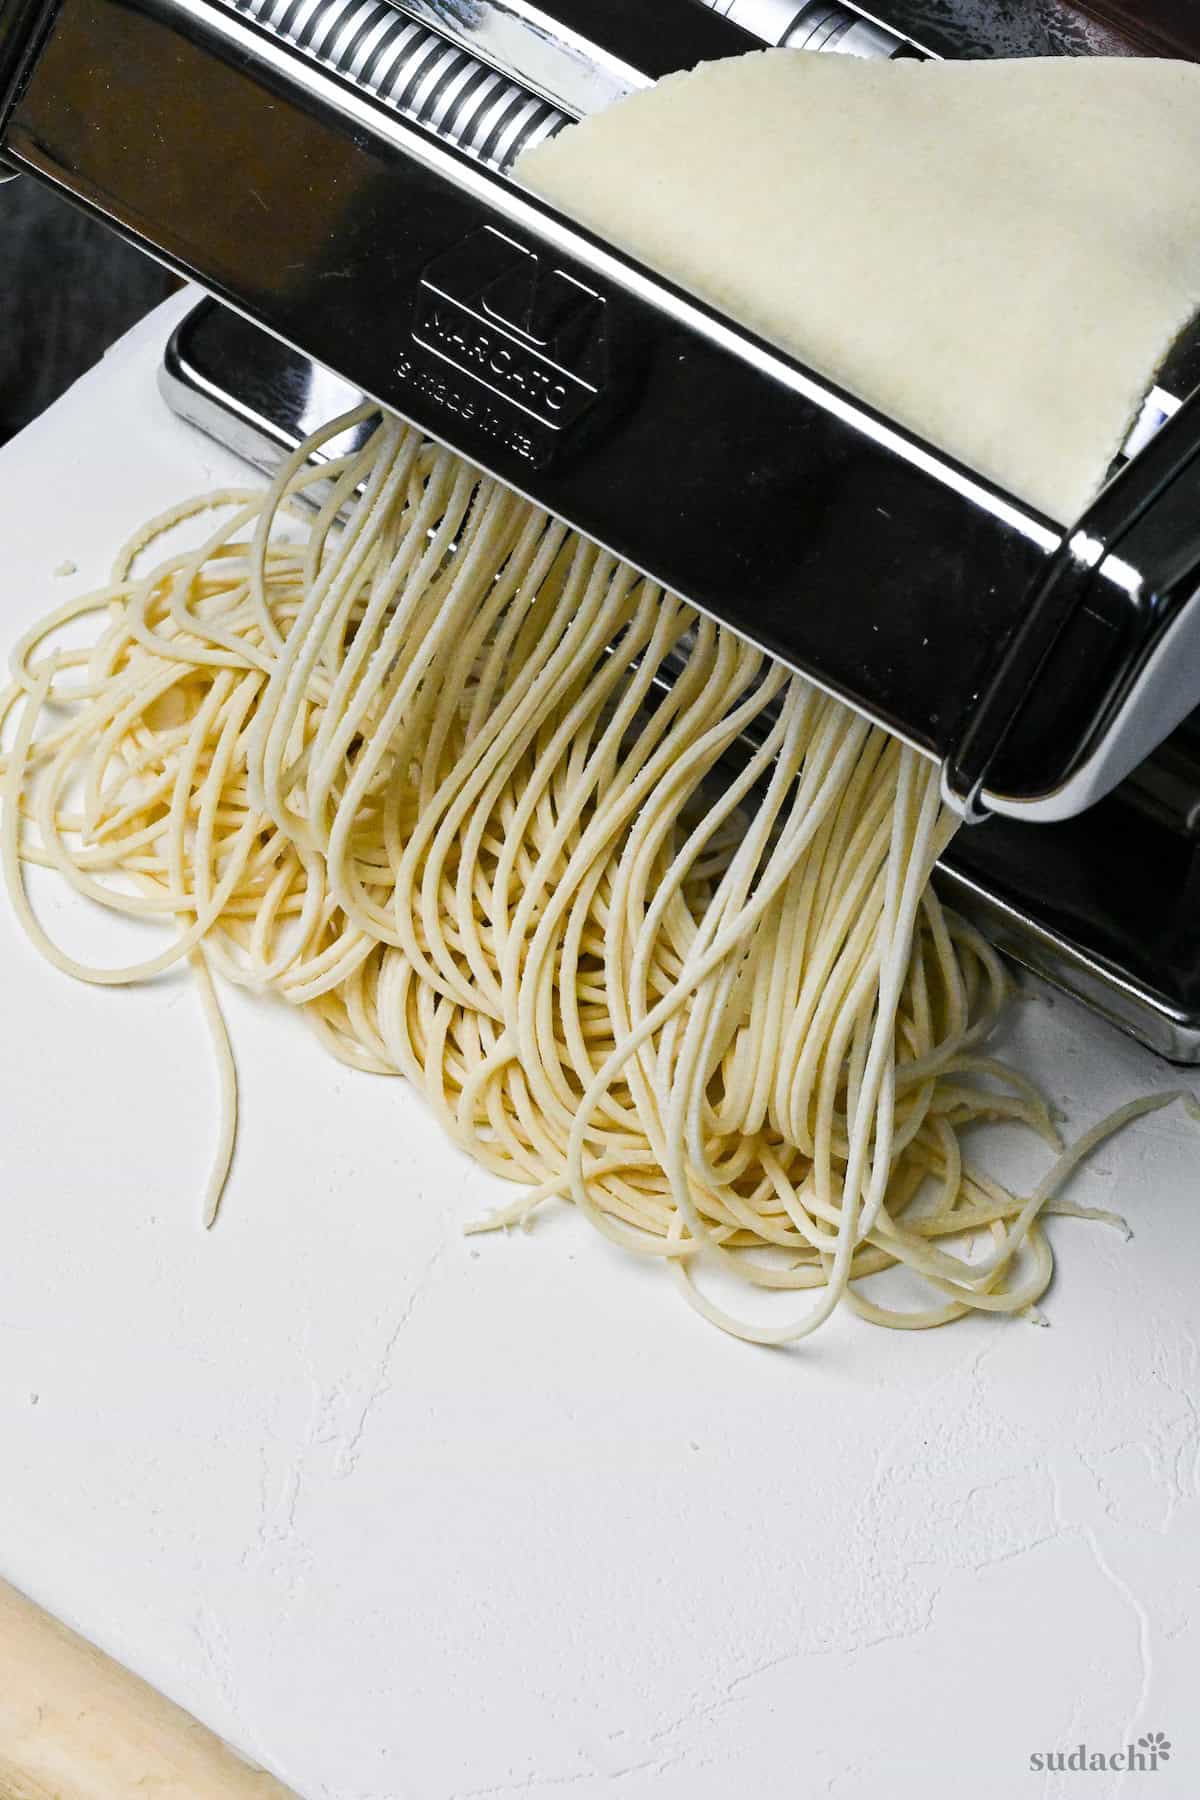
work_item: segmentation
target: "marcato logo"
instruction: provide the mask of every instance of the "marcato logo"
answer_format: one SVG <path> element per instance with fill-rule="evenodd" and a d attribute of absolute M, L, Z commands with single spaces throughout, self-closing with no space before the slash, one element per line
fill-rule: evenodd
<path fill-rule="evenodd" d="M 1154 1772 L 1171 1759 L 1172 1743 L 1162 1731 L 1156 1731 L 1140 1736 L 1136 1743 L 1114 1751 L 1092 1750 L 1083 1742 L 1071 1751 L 1038 1752 L 1030 1754 L 1029 1767 L 1031 1772 Z"/>

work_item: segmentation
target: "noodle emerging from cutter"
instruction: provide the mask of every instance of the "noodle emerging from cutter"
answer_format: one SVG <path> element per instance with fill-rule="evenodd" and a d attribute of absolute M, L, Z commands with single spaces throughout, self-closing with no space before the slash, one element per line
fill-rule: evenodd
<path fill-rule="evenodd" d="M 357 1070 L 407 1076 L 457 1144 L 522 1192 L 488 1227 L 523 1221 L 551 1197 L 570 1198 L 609 1239 L 667 1264 L 693 1305 L 725 1329 L 762 1343 L 802 1338 L 844 1302 L 872 1322 L 910 1328 L 1033 1307 L 1053 1273 L 1041 1212 L 1076 1209 L 1052 1197 L 1088 1139 L 1024 1202 L 965 1161 L 959 1133 L 972 1120 L 1019 1119 L 1059 1148 L 1047 1109 L 1025 1079 L 989 1060 L 982 1044 L 1007 992 L 998 957 L 972 929 L 941 909 L 929 876 L 951 833 L 932 764 L 520 498 L 394 419 L 380 419 L 360 450 L 319 467 L 309 456 L 369 413 L 331 423 L 292 456 L 268 491 L 211 494 L 153 522 L 118 557 L 110 586 L 54 612 L 18 644 L 2 709 L 12 743 L 4 764 L 3 846 L 6 881 L 25 930 L 58 967 L 89 982 L 137 982 L 190 958 L 220 1045 L 228 1106 L 207 1208 L 213 1217 L 232 1155 L 235 1084 L 212 975 L 301 1007 L 330 1051 Z M 171 944 L 135 967 L 86 969 L 49 942 L 24 891 L 24 864 L 44 865 L 106 908 L 175 926 Z M 752 1286 L 807 1292 L 786 1324 L 735 1319 L 704 1292 L 698 1269 L 716 1262 Z M 857 1283 L 901 1264 L 932 1290 L 923 1311 L 891 1311 Z M 149 550 L 176 524 L 220 512 L 204 543 L 145 568 Z M 94 642 L 78 649 L 62 633 L 93 619 Z M 297 505 L 321 481 L 327 497 Z"/>

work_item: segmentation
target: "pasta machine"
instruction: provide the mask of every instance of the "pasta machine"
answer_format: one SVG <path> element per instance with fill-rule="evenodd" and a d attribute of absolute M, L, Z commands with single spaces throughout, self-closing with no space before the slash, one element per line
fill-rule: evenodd
<path fill-rule="evenodd" d="M 769 42 L 858 56 L 926 56 L 934 49 L 858 8 L 825 0 L 206 0 L 0 0 L 0 154 L 5 168 L 46 182 L 211 293 L 168 346 L 162 387 L 175 410 L 265 467 L 362 392 L 371 395 L 897 733 L 941 764 L 946 800 L 968 819 L 940 873 L 949 898 L 1018 958 L 1169 1057 L 1200 1063 L 1200 410 L 1198 342 L 1183 346 L 1160 380 L 1120 466 L 1087 516 L 1067 532 L 524 191 L 507 174 L 523 148 L 671 71 Z M 1140 8 L 1141 45 L 1189 49 L 1181 0 Z"/>

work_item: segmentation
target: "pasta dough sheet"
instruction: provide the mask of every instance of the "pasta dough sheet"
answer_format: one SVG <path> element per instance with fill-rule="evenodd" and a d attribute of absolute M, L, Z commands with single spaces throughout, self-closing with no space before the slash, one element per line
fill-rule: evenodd
<path fill-rule="evenodd" d="M 791 51 L 769 51 L 699 66 L 592 117 L 525 155 L 517 171 L 524 184 L 1059 522 L 1072 523 L 1099 490 L 1166 352 L 1200 305 L 1200 66 L 1161 60 L 1078 58 L 959 63 L 879 62 Z"/>

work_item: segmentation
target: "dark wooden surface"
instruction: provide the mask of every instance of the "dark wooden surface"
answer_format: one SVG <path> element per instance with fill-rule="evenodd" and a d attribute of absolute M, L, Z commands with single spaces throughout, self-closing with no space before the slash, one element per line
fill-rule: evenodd
<path fill-rule="evenodd" d="M 26 176 L 0 186 L 0 442 L 10 437 L 99 359 L 110 344 L 179 284 L 165 270 Z"/>

